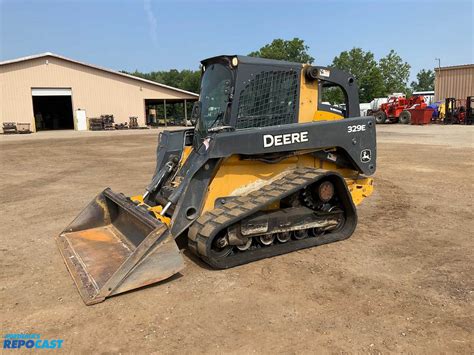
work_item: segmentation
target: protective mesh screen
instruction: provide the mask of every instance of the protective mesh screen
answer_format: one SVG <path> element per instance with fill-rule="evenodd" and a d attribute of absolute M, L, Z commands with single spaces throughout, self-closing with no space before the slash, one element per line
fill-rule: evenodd
<path fill-rule="evenodd" d="M 255 75 L 240 93 L 236 127 L 237 129 L 242 128 L 271 126 L 294 123 L 296 114 L 298 86 L 298 72 L 293 70 L 291 71 L 266 71 Z"/>

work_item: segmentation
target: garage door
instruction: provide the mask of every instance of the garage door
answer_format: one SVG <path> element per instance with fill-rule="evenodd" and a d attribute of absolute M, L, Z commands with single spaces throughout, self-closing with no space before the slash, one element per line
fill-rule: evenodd
<path fill-rule="evenodd" d="M 32 96 L 71 96 L 73 91 L 69 88 L 33 88 L 32 91 Z"/>
<path fill-rule="evenodd" d="M 33 111 L 34 114 L 36 130 L 51 130 L 74 129 L 74 127 L 71 88 L 32 88 Z"/>

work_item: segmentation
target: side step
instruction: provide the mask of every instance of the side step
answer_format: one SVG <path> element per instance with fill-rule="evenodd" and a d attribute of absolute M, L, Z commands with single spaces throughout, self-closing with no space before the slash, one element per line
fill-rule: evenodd
<path fill-rule="evenodd" d="M 94 199 L 62 233 L 56 238 L 58 246 L 68 269 L 86 305 L 90 305 L 101 302 L 107 297 L 167 279 L 184 268 L 184 262 L 177 246 L 166 225 L 149 215 L 147 210 L 137 206 L 122 194 L 117 194 L 107 188 Z"/>

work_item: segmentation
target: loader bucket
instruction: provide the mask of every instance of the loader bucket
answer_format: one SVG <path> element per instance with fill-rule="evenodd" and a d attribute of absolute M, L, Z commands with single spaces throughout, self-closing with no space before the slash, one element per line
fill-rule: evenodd
<path fill-rule="evenodd" d="M 138 206 L 121 194 L 117 194 L 107 188 L 95 198 L 57 238 L 57 243 L 69 271 L 85 303 L 89 305 L 101 302 L 107 297 L 166 279 L 180 271 L 184 266 L 183 258 L 168 228 L 165 224 L 151 216 L 145 208 Z"/>

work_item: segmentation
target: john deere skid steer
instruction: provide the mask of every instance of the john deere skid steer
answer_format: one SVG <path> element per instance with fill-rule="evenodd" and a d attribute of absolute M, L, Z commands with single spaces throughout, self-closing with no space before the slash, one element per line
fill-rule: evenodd
<path fill-rule="evenodd" d="M 126 197 L 107 188 L 95 198 L 57 238 L 60 251 L 85 303 L 89 305 L 103 301 L 107 297 L 166 279 L 180 271 L 185 266 L 177 243 L 185 242 L 190 251 L 214 268 L 227 268 L 301 249 L 346 239 L 355 231 L 357 220 L 356 205 L 372 193 L 373 181 L 370 177 L 376 170 L 376 145 L 375 122 L 372 117 L 360 117 L 357 84 L 350 75 L 337 69 L 241 56 L 219 56 L 202 61 L 201 99 L 194 105 L 192 116 L 196 127 L 161 133 L 159 137 L 156 170 L 143 195 Z M 346 103 L 337 107 L 322 103 L 322 94 L 327 90 L 338 90 Z"/>

